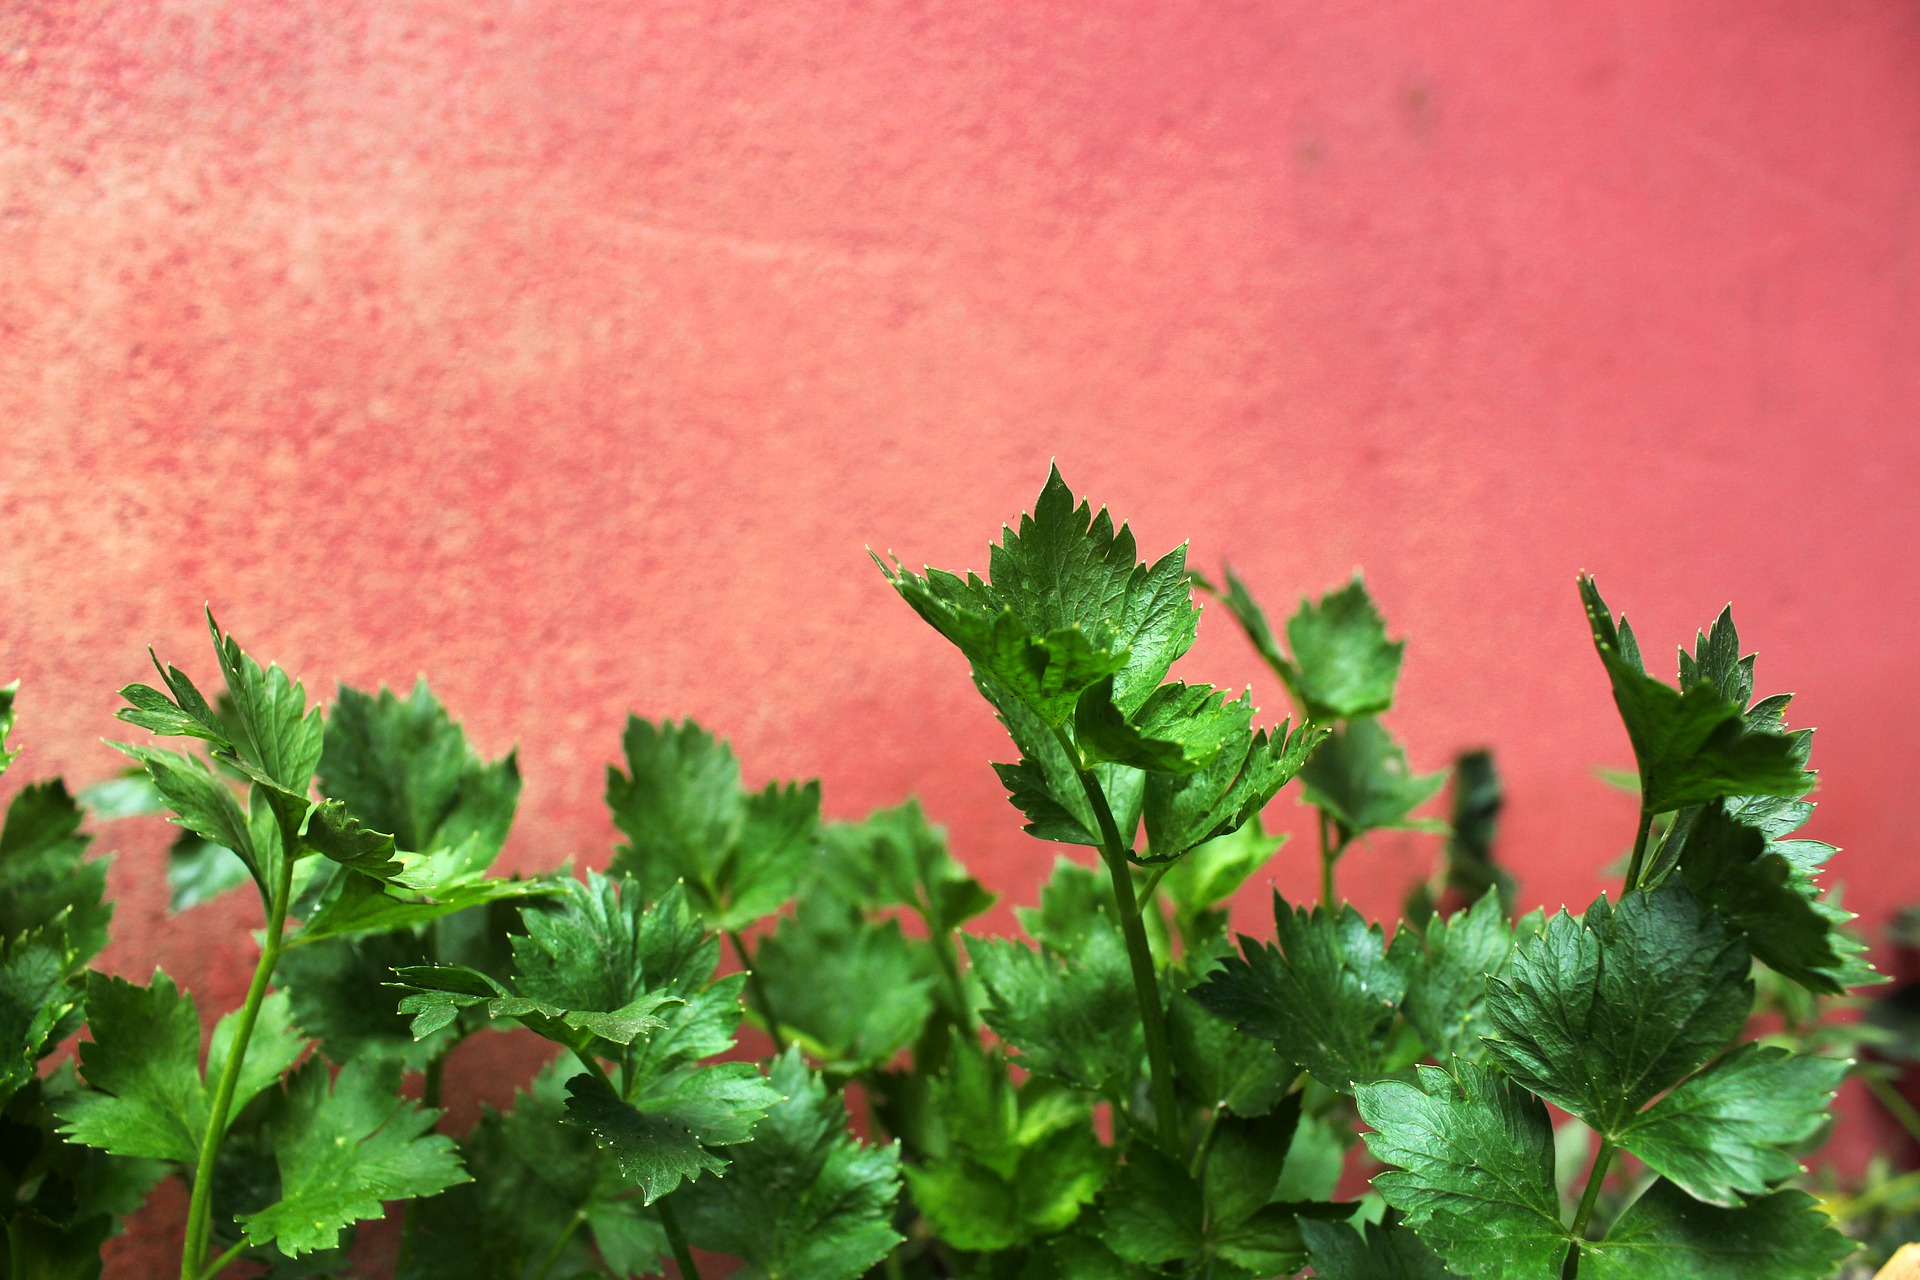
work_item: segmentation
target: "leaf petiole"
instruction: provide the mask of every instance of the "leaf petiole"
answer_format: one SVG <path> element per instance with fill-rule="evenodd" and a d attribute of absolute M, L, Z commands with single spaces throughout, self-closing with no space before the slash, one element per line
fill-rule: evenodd
<path fill-rule="evenodd" d="M 291 839 L 286 840 L 270 898 L 261 955 L 249 985 L 234 1036 L 212 1099 L 192 1183 L 181 1266 L 181 1280 L 201 1280 L 201 1261 L 208 1249 L 215 1163 L 250 1039 L 283 945 L 283 931 L 289 903 L 295 850 Z"/>

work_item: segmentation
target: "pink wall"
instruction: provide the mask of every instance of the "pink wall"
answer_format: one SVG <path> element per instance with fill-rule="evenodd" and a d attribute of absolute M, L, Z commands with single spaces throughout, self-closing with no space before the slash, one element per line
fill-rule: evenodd
<path fill-rule="evenodd" d="M 1628 758 L 1571 583 L 1587 567 L 1660 654 L 1732 597 L 1767 689 L 1797 689 L 1825 782 L 1816 833 L 1848 847 L 1838 866 L 1871 925 L 1920 891 L 1911 822 L 1920 457 L 1915 238 L 1920 186 L 1920 14 L 1893 1 L 1330 4 L 691 4 L 209 0 L 87 5 L 0 6 L 0 678 L 23 678 L 24 773 L 105 774 L 115 686 L 141 673 L 146 643 L 204 672 L 203 600 L 250 646 L 321 686 L 430 676 L 487 749 L 520 743 L 529 783 L 512 866 L 603 860 L 613 837 L 598 796 L 623 713 L 692 714 L 734 738 L 752 775 L 820 774 L 835 816 L 918 792 L 991 884 L 1027 896 L 1055 853 L 1022 837 L 984 761 L 1005 751 L 957 656 L 890 595 L 862 548 L 961 567 L 1036 493 L 1049 457 L 1159 549 L 1186 538 L 1203 567 L 1228 555 L 1276 606 L 1363 565 L 1410 652 L 1395 724 L 1427 767 L 1464 744 L 1493 744 L 1513 787 L 1504 847 L 1532 901 L 1585 903 L 1630 833 L 1630 811 L 1590 771 Z M 166 965 L 219 1000 L 237 995 L 248 943 L 183 938 L 161 911 L 157 837 L 121 833 L 119 968 Z M 1189 673 L 1278 693 L 1217 611 L 1208 615 Z M 1354 855 L 1349 879 L 1383 909 L 1432 848 L 1409 838 Z M 1294 858 L 1277 879 L 1304 892 L 1311 874 Z"/>

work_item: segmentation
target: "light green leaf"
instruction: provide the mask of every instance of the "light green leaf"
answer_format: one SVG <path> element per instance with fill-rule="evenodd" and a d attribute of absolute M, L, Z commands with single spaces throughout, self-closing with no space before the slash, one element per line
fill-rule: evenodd
<path fill-rule="evenodd" d="M 1249 695 L 1227 704 L 1224 693 L 1208 685 L 1166 684 L 1155 690 L 1130 718 L 1115 704 L 1111 677 L 1083 695 L 1075 706 L 1074 727 L 1078 746 L 1086 762 L 1123 764 L 1157 774 L 1180 776 L 1194 774 L 1220 755 L 1229 743 L 1246 741 L 1253 711 Z"/>
<path fill-rule="evenodd" d="M 966 938 L 974 973 L 988 992 L 988 1004 L 981 1014 L 989 1026 L 1019 1051 L 1018 1063 L 1027 1069 L 1095 1093 L 1114 1094 L 1128 1089 L 1138 1073 L 1144 1050 L 1126 947 L 1117 927 L 1099 917 L 1064 964 L 1011 939 Z"/>
<path fill-rule="evenodd" d="M 1470 908 L 1445 919 L 1433 919 L 1423 937 L 1404 926 L 1395 936 L 1390 950 L 1409 977 L 1404 1014 L 1435 1057 L 1442 1064 L 1456 1055 L 1479 1057 L 1484 1051 L 1480 1039 L 1494 1030 L 1486 1012 L 1486 979 L 1503 972 L 1514 947 L 1514 933 L 1506 918 L 1500 894 L 1492 889 Z M 1543 924 L 1537 913 L 1522 927 L 1522 933 L 1537 933 Z"/>

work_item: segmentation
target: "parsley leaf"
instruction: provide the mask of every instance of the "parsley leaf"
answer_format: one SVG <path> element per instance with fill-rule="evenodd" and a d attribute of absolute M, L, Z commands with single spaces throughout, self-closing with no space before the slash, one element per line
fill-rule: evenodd
<path fill-rule="evenodd" d="M 90 972 L 87 978 L 88 1039 L 80 1046 L 81 1071 L 91 1089 L 63 1099 L 57 1110 L 65 1137 L 117 1155 L 194 1162 L 209 1119 L 210 1093 L 200 1070 L 200 1025 L 192 996 L 182 994 L 166 974 L 156 971 L 152 984 L 143 988 L 116 977 Z M 286 996 L 275 992 L 262 1002 L 235 1089 L 230 1119 L 296 1061 L 307 1045 L 292 1026 Z M 206 1078 L 217 1078 L 224 1066 L 240 1016 L 236 1011 L 219 1020 L 209 1046 Z"/>
<path fill-rule="evenodd" d="M 455 847 L 473 838 L 490 858 L 501 850 L 513 817 L 521 786 L 516 756 L 511 753 L 496 762 L 484 762 L 471 750 L 462 727 L 453 721 L 422 678 L 404 700 L 383 686 L 376 695 L 341 685 L 326 725 L 319 771 L 321 794 L 339 801 L 368 827 L 391 833 L 400 849 L 422 852 Z"/>
<path fill-rule="evenodd" d="M 576 1076 L 568 1084 L 567 1120 L 586 1129 L 598 1145 L 612 1156 L 627 1182 L 640 1188 L 646 1205 L 705 1172 L 721 1173 L 730 1161 L 709 1148 L 730 1147 L 748 1140 L 758 1120 L 780 1097 L 750 1063 L 725 1063 L 709 1067 L 682 1066 L 643 1078 L 639 1094 L 627 1102 L 602 1079 L 589 1075 Z"/>
<path fill-rule="evenodd" d="M 1085 762 L 1123 764 L 1157 774 L 1184 776 L 1197 772 L 1221 754 L 1228 743 L 1248 737 L 1253 710 L 1249 694 L 1227 704 L 1224 693 L 1209 686 L 1172 682 L 1154 690 L 1130 718 L 1114 702 L 1114 689 L 1111 677 L 1079 698 L 1074 715 L 1075 738 Z"/>
<path fill-rule="evenodd" d="M 112 905 L 105 902 L 106 860 L 83 858 L 92 838 L 80 831 L 83 815 L 59 779 L 28 784 L 11 797 L 0 833 L 0 936 L 16 936 L 57 922 L 79 964 L 97 954 L 105 946 Z"/>
<path fill-rule="evenodd" d="M 821 883 L 832 893 L 862 908 L 904 905 L 920 916 L 931 934 L 947 934 L 990 907 L 995 899 L 949 854 L 944 829 L 929 824 L 918 801 L 910 799 L 897 807 L 876 810 L 857 823 L 828 823 L 823 832 L 824 851 L 820 873 Z"/>
<path fill-rule="evenodd" d="M 1010 801 L 1029 818 L 1024 830 L 1035 838 L 1093 846 L 1102 844 L 1098 824 L 1078 774 L 1079 762 L 1046 724 L 1002 687 L 976 672 L 976 686 L 993 707 L 1023 756 L 1017 764 L 995 763 L 993 768 L 1008 791 Z M 1091 768 L 1109 803 L 1122 841 L 1131 843 L 1140 821 L 1146 774 L 1126 764 L 1096 764 Z"/>
<path fill-rule="evenodd" d="M 790 1048 L 772 1067 L 769 1083 L 783 1098 L 767 1110 L 749 1142 L 729 1149 L 731 1165 L 723 1179 L 694 1183 L 675 1201 L 691 1240 L 703 1247 L 743 1258 L 752 1274 L 772 1280 L 855 1280 L 904 1238 L 892 1227 L 891 1214 L 901 1183 L 898 1145 L 864 1147 L 846 1132 L 846 1108 L 840 1097 L 830 1097 L 819 1077 L 808 1069 L 796 1049 Z"/>
<path fill-rule="evenodd" d="M 1514 948 L 1514 931 L 1507 921 L 1499 892 L 1490 890 L 1471 907 L 1448 918 L 1433 920 L 1423 936 L 1403 927 L 1395 936 L 1389 953 L 1409 976 L 1404 1014 L 1437 1060 L 1443 1063 L 1455 1056 L 1479 1057 L 1485 1052 L 1480 1039 L 1494 1030 L 1486 1012 L 1487 979 L 1504 971 Z M 1521 933 L 1537 933 L 1544 923 L 1537 912 L 1522 924 Z"/>
<path fill-rule="evenodd" d="M 1284 833 L 1268 836 L 1256 812 L 1243 826 L 1193 847 L 1187 855 L 1170 864 L 1160 879 L 1159 894 L 1171 910 L 1174 928 L 1189 951 L 1197 950 L 1205 941 L 1224 935 L 1228 915 L 1223 907 L 1255 871 L 1267 863 L 1288 837 Z"/>
<path fill-rule="evenodd" d="M 1208 841 L 1229 834 L 1255 819 L 1284 785 L 1302 772 L 1328 735 L 1326 731 L 1306 724 L 1291 732 L 1284 721 L 1276 729 L 1252 731 L 1242 724 L 1211 763 L 1185 776 L 1152 775 L 1146 779 L 1142 810 L 1152 856 L 1140 861 L 1165 863 Z M 1250 703 L 1246 694 L 1237 705 Z"/>
<path fill-rule="evenodd" d="M 314 1059 L 290 1076 L 268 1126 L 282 1184 L 279 1202 L 241 1218 L 247 1240 L 255 1245 L 273 1242 L 290 1257 L 336 1245 L 342 1229 L 356 1221 L 383 1216 L 382 1201 L 430 1196 L 468 1179 L 450 1138 L 428 1133 L 438 1113 L 397 1098 L 398 1069 L 364 1061 L 348 1063 L 330 1083 L 325 1064 Z"/>
<path fill-rule="evenodd" d="M 1116 531 L 1104 507 L 1096 516 L 1085 501 L 1077 503 L 1055 467 L 1030 514 L 990 550 L 989 581 L 929 569 L 923 577 L 875 559 L 902 598 L 964 653 L 978 674 L 995 682 L 1051 727 L 1066 725 L 1082 692 L 1113 676 L 1112 701 L 1125 716 L 1138 711 L 1194 639 L 1198 618 L 1186 577 L 1184 546 L 1148 566 L 1137 562 L 1133 535 L 1124 524 Z"/>
<path fill-rule="evenodd" d="M 1624 619 L 1617 625 L 1590 577 L 1578 580 L 1596 648 L 1605 667 L 1638 764 L 1644 813 L 1661 813 L 1735 796 L 1764 795 L 1798 797 L 1809 789 L 1813 777 L 1804 770 L 1792 736 L 1749 726 L 1742 705 L 1706 678 L 1681 691 L 1647 675 Z"/>
<path fill-rule="evenodd" d="M 1577 921 L 1562 910 L 1540 933 L 1521 942 L 1503 975 L 1488 979 L 1487 1011 L 1497 1034 L 1486 1043 L 1491 1056 L 1524 1087 L 1575 1114 L 1597 1131 L 1615 1138 L 1644 1105 L 1715 1057 L 1740 1033 L 1753 1001 L 1748 950 L 1680 886 L 1668 885 L 1652 892 L 1629 891 L 1616 909 L 1603 896 Z"/>
<path fill-rule="evenodd" d="M 472 1180 L 409 1206 L 398 1280 L 523 1280 L 550 1259 L 554 1275 L 596 1275 L 594 1255 L 617 1277 L 657 1274 L 655 1265 L 668 1246 L 657 1218 L 634 1201 L 612 1160 L 599 1152 L 586 1132 L 564 1123 L 567 1082 L 578 1066 L 561 1057 L 541 1071 L 505 1114 L 483 1106 L 479 1121 L 460 1147 Z"/>
<path fill-rule="evenodd" d="M 1387 641 L 1384 622 L 1357 572 L 1348 585 L 1325 592 L 1316 603 L 1304 599 L 1286 627 L 1292 658 L 1283 652 L 1259 604 L 1229 566 L 1224 573 L 1226 590 L 1218 595 L 1270 667 L 1280 676 L 1311 721 L 1322 722 L 1379 714 L 1391 707 L 1404 650 L 1404 641 Z"/>
<path fill-rule="evenodd" d="M 1117 1096 L 1137 1077 L 1144 1050 L 1126 948 L 1117 925 L 1097 916 L 1070 953 L 1050 957 L 1014 940 L 968 937 L 966 942 L 974 973 L 987 990 L 988 1003 L 982 1014 L 988 1025 L 1019 1051 L 1018 1064 L 1030 1070 L 1095 1093 Z"/>
<path fill-rule="evenodd" d="M 810 1051 L 836 1070 L 855 1071 L 883 1064 L 920 1035 L 933 1011 L 936 965 L 927 943 L 906 937 L 896 921 L 873 922 L 825 895 L 810 895 L 801 899 L 795 914 L 782 920 L 776 931 L 760 940 L 755 956 L 755 974 L 783 1028 L 805 1037 Z"/>
<path fill-rule="evenodd" d="M 928 1158 L 903 1170 L 915 1204 L 936 1236 L 956 1248 L 971 1251 L 1007 1249 L 1068 1228 L 1098 1193 L 1108 1176 L 1110 1155 L 1095 1136 L 1087 1103 L 1065 1088 L 1043 1077 L 1031 1077 L 1016 1090 L 1008 1078 L 1004 1062 L 955 1029 L 944 1070 L 930 1082 L 935 1129 Z"/>
<path fill-rule="evenodd" d="M 1483 1280 L 1545 1280 L 1558 1274 L 1569 1243 L 1555 1187 L 1553 1137 L 1549 1116 L 1540 1101 L 1483 1066 L 1457 1060 L 1450 1069 L 1418 1066 L 1416 1081 L 1384 1080 L 1361 1085 L 1355 1092 L 1361 1116 L 1374 1131 L 1364 1137 L 1373 1157 L 1396 1168 L 1373 1178 L 1374 1188 L 1456 1272 Z"/>
<path fill-rule="evenodd" d="M 1813 1198 L 1800 1191 L 1783 1191 L 1740 1208 L 1719 1208 L 1692 1201 L 1669 1181 L 1661 1180 L 1629 1207 L 1602 1242 L 1583 1244 L 1579 1280 L 1794 1280 L 1827 1275 L 1857 1247 L 1833 1229 Z"/>
<path fill-rule="evenodd" d="M 1702 807 L 1688 824 L 1679 855 L 1679 867 L 1689 889 L 1702 904 L 1716 913 L 1732 931 L 1745 939 L 1756 959 L 1811 990 L 1840 996 L 1846 990 L 1836 976 L 1842 962 L 1834 947 L 1834 920 L 1821 912 L 1811 895 L 1817 892 L 1779 852 L 1775 852 L 1761 830 L 1736 821 L 1718 804 Z"/>
<path fill-rule="evenodd" d="M 776 910 L 794 896 L 818 846 L 819 783 L 771 785 L 756 793 L 742 792 L 737 761 L 729 747 L 692 722 L 654 724 L 632 716 L 623 739 L 628 772 L 609 766 L 606 797 L 616 824 L 629 840 L 616 851 L 612 871 L 634 878 L 650 901 L 660 899 L 676 882 L 684 882 L 701 914 L 717 929 L 738 929 Z"/>
<path fill-rule="evenodd" d="M 526 935 L 513 937 L 513 990 L 471 968 L 454 965 L 412 966 L 396 970 L 401 986 L 414 992 L 400 1002 L 400 1012 L 414 1015 L 413 1034 L 421 1039 L 450 1024 L 464 1008 L 484 1009 L 490 1018 L 515 1020 L 544 1037 L 576 1051 L 618 1058 L 621 1048 L 667 1025 L 662 1011 L 683 1001 L 649 976 L 644 960 L 642 908 L 636 892 L 621 896 L 614 882 L 591 872 L 586 882 L 562 880 L 557 898 L 548 909 L 522 913 Z M 681 907 L 679 888 L 654 910 L 668 917 Z"/>
<path fill-rule="evenodd" d="M 1315 1272 L 1322 1280 L 1458 1280 L 1415 1233 L 1403 1226 L 1366 1222 L 1363 1231 L 1344 1224 L 1305 1220 L 1299 1225 Z"/>
<path fill-rule="evenodd" d="M 1445 784 L 1446 773 L 1412 774 L 1403 750 L 1376 718 L 1364 717 L 1340 725 L 1312 753 L 1300 770 L 1307 802 L 1325 811 L 1348 839 L 1373 830 L 1401 828 L 1437 830 L 1440 824 L 1410 818 L 1412 811 L 1436 795 Z"/>
<path fill-rule="evenodd" d="M 1233 1023 L 1243 1033 L 1272 1041 L 1282 1058 L 1299 1063 L 1320 1082 L 1341 1092 L 1351 1092 L 1355 1082 L 1390 1069 L 1390 1039 L 1396 1010 L 1407 990 L 1407 974 L 1395 957 L 1389 956 L 1380 925 L 1369 925 L 1350 905 L 1333 914 L 1323 907 L 1293 908 L 1275 891 L 1276 948 L 1242 936 L 1240 957 L 1231 956 L 1192 995 L 1203 1007 Z"/>
<path fill-rule="evenodd" d="M 1847 1061 L 1796 1054 L 1748 1043 L 1677 1087 L 1625 1125 L 1618 1142 L 1696 1199 L 1736 1208 L 1744 1196 L 1761 1194 L 1801 1169 L 1792 1153 L 1827 1122 L 1827 1107 L 1850 1065 Z"/>

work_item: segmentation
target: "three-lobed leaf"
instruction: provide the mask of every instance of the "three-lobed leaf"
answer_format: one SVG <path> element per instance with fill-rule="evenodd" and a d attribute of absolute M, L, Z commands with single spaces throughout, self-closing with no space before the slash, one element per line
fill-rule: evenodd
<path fill-rule="evenodd" d="M 1652 892 L 1629 891 L 1616 908 L 1603 896 L 1578 921 L 1563 911 L 1518 947 L 1502 975 L 1488 979 L 1487 1013 L 1496 1033 L 1486 1041 L 1491 1058 L 1524 1087 L 1569 1111 L 1603 1134 L 1615 1137 L 1647 1103 L 1713 1059 L 1740 1034 L 1753 1003 L 1748 948 L 1701 908 L 1684 887 L 1670 884 Z"/>

